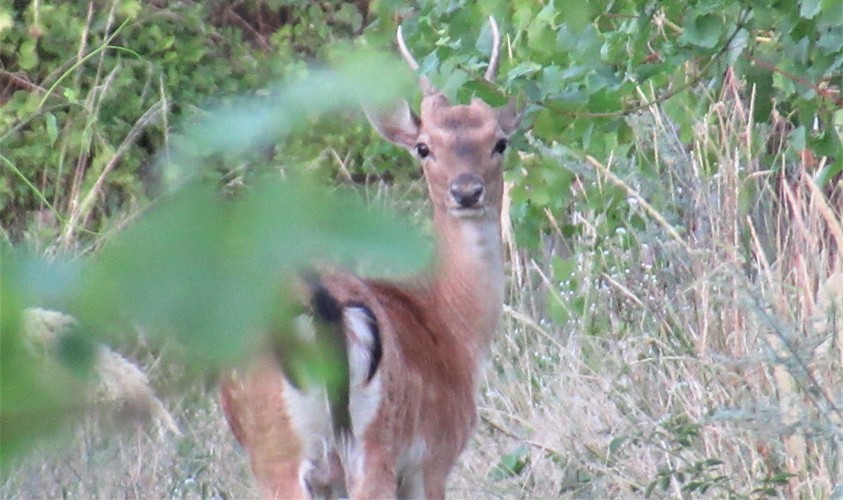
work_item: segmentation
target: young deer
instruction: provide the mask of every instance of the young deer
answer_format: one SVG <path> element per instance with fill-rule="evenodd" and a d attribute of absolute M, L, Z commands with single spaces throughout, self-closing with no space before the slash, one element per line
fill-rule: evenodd
<path fill-rule="evenodd" d="M 246 448 L 262 495 L 268 498 L 334 497 L 347 495 L 353 498 L 444 498 L 448 474 L 466 444 L 477 419 L 475 395 L 488 347 L 499 322 L 504 295 L 504 277 L 500 219 L 503 190 L 502 164 L 509 137 L 521 120 L 513 101 L 498 110 L 475 98 L 469 105 L 450 105 L 447 97 L 422 77 L 423 97 L 420 116 L 414 114 L 405 101 L 394 114 L 370 114 L 369 119 L 384 138 L 408 149 L 421 162 L 433 208 L 437 258 L 429 273 L 404 282 L 363 279 L 347 272 L 328 270 L 306 279 L 305 298 L 311 304 L 314 323 L 333 333 L 349 375 L 347 384 L 329 398 L 330 389 L 300 387 L 289 375 L 282 353 L 264 355 L 247 369 L 226 378 L 221 387 L 222 406 L 236 438 Z M 495 43 L 485 77 L 490 82 L 497 73 L 500 39 L 494 19 L 489 18 Z M 419 67 L 405 46 L 399 27 L 397 38 L 401 52 L 414 71 Z"/>

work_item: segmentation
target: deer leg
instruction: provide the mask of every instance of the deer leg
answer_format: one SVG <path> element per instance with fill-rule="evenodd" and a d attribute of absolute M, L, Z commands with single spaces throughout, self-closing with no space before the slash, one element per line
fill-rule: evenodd
<path fill-rule="evenodd" d="M 357 456 L 351 457 L 352 462 L 351 467 L 346 468 L 346 476 L 349 482 L 350 498 L 355 499 L 382 498 L 397 498 L 397 477 L 394 457 L 388 457 L 387 447 L 379 444 L 368 444 L 364 442 L 356 452 Z"/>
<path fill-rule="evenodd" d="M 398 485 L 398 497 L 404 499 L 423 499 L 427 498 L 425 487 L 424 477 L 419 469 L 414 471 L 406 472 L 401 475 Z"/>

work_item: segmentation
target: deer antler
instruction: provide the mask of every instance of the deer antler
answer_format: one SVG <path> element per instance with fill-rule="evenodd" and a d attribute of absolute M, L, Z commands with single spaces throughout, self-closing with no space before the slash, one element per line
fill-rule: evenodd
<path fill-rule="evenodd" d="M 498 71 L 500 55 L 500 44 L 501 40 L 499 30 L 496 22 L 493 16 L 489 15 L 489 22 L 492 33 L 493 39 L 492 51 L 487 69 L 484 75 L 484 79 L 490 82 L 493 82 L 497 75 Z"/>
<path fill-rule="evenodd" d="M 500 49 L 501 39 L 498 26 L 493 16 L 489 15 L 489 22 L 493 38 L 492 50 L 487 69 L 484 75 L 484 79 L 490 82 L 494 81 L 498 72 L 500 56 Z M 419 65 L 408 49 L 404 40 L 401 26 L 399 25 L 397 29 L 396 37 L 399 50 L 405 60 L 413 71 L 418 71 Z M 437 93 L 438 91 L 430 82 L 427 77 L 421 75 L 418 80 L 425 96 Z"/>
<path fill-rule="evenodd" d="M 405 60 L 413 71 L 418 71 L 419 65 L 414 58 L 408 49 L 405 43 L 402 32 L 402 27 L 399 25 L 397 29 L 397 34 L 396 34 L 399 50 Z M 430 82 L 427 77 L 422 75 L 419 78 L 420 85 L 425 96 L 436 94 L 438 91 Z"/>
<path fill-rule="evenodd" d="M 402 32 L 402 27 L 400 24 L 397 29 L 397 41 L 399 49 L 402 55 L 406 61 L 413 71 L 418 71 L 419 66 L 415 59 L 409 51 L 405 43 Z"/>

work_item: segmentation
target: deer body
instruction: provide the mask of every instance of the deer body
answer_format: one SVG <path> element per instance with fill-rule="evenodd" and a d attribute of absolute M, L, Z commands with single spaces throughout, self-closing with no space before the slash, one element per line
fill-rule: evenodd
<path fill-rule="evenodd" d="M 421 161 L 433 207 L 437 260 L 427 274 L 404 282 L 369 280 L 336 269 L 324 270 L 302 300 L 314 303 L 315 314 L 335 326 L 345 345 L 349 373 L 347 396 L 340 408 L 332 407 L 320 389 L 295 387 L 285 375 L 276 356 L 264 355 L 243 372 L 230 375 L 221 385 L 222 406 L 235 435 L 249 452 L 252 468 L 263 496 L 270 498 L 334 497 L 348 495 L 352 498 L 444 498 L 447 476 L 467 442 L 477 419 L 475 395 L 485 356 L 502 312 L 504 282 L 500 218 L 503 189 L 502 158 L 508 136 L 516 129 L 520 117 L 512 104 L 496 110 L 477 98 L 468 105 L 453 106 L 423 79 L 425 95 L 417 118 L 405 103 L 392 114 L 370 115 L 371 122 L 385 138 L 407 148 Z M 496 41 L 487 79 L 497 66 L 497 29 L 492 20 Z M 346 409 L 348 424 L 344 431 L 336 426 Z M 399 44 L 412 67 L 415 63 L 403 45 L 399 30 Z"/>

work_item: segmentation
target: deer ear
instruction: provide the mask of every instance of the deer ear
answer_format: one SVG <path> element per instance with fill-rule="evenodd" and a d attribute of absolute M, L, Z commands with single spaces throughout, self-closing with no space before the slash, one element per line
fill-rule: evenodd
<path fill-rule="evenodd" d="M 387 140 L 401 146 L 411 149 L 415 147 L 420 130 L 420 120 L 411 110 L 407 101 L 402 100 L 396 109 L 385 111 L 366 110 L 366 114 L 370 122 L 377 131 Z"/>
<path fill-rule="evenodd" d="M 518 129 L 521 119 L 523 115 L 524 109 L 518 109 L 514 98 L 510 98 L 507 105 L 495 109 L 499 126 L 506 135 L 510 135 Z"/>

